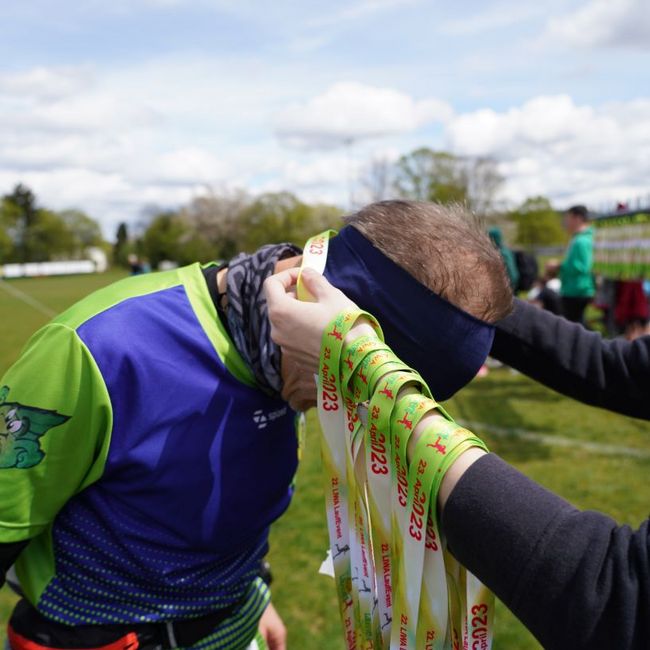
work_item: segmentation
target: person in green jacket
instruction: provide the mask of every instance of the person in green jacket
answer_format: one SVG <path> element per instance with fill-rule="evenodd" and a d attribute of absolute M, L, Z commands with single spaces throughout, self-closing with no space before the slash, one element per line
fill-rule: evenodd
<path fill-rule="evenodd" d="M 571 321 L 578 322 L 584 324 L 584 314 L 586 306 L 591 302 L 595 293 L 595 285 L 592 273 L 593 243 L 593 229 L 589 224 L 588 211 L 584 205 L 576 205 L 568 209 L 564 216 L 564 222 L 565 228 L 571 236 L 570 242 L 560 268 L 562 308 L 564 317 Z"/>
<path fill-rule="evenodd" d="M 503 236 L 501 230 L 497 227 L 491 227 L 488 232 L 490 238 L 500 253 L 504 263 L 513 291 L 516 291 L 519 281 L 519 272 L 513 252 L 503 243 Z"/>

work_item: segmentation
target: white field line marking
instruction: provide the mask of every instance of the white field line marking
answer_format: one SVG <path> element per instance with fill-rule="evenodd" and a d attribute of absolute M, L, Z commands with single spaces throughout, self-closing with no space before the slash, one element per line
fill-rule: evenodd
<path fill-rule="evenodd" d="M 0 288 L 4 289 L 8 294 L 30 306 L 50 318 L 51 318 L 57 315 L 55 311 L 18 289 L 12 286 L 5 281 L 0 279 Z"/>
<path fill-rule="evenodd" d="M 639 458 L 650 458 L 650 450 L 578 440 L 561 436 L 532 432 L 516 427 L 502 427 L 490 424 L 463 420 L 456 420 L 460 424 L 477 433 L 484 431 L 499 437 L 513 437 L 550 446 L 577 448 L 598 454 L 609 455 L 616 455 Z"/>

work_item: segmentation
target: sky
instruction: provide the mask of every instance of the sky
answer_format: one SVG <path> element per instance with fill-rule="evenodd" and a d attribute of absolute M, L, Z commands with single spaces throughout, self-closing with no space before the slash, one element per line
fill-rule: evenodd
<path fill-rule="evenodd" d="M 539 4 L 508 0 L 330 0 L 326 3 L 292 0 L 23 0 L 0 3 L 0 20 L 4 27 L 0 47 L 0 194 L 8 193 L 18 181 L 27 184 L 47 208 L 80 208 L 99 221 L 109 238 L 120 221 L 135 222 L 154 208 L 176 208 L 205 193 L 244 189 L 252 193 L 287 190 L 307 201 L 324 201 L 344 207 L 364 200 L 364 181 L 373 162 L 390 162 L 421 146 L 468 156 L 493 156 L 505 178 L 499 199 L 512 207 L 530 196 L 547 195 L 559 209 L 578 202 L 594 207 L 650 195 L 650 1 L 642 0 L 550 0 Z"/>

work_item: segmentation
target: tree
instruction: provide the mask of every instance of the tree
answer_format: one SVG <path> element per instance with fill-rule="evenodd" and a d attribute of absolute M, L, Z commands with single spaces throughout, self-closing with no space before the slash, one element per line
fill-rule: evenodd
<path fill-rule="evenodd" d="M 291 242 L 299 246 L 303 246 L 307 238 L 323 230 L 338 224 L 340 212 L 335 208 L 323 205 L 313 206 L 306 204 L 289 192 L 265 193 L 259 197 L 240 215 L 239 224 L 241 229 L 240 250 L 252 251 L 264 244 L 270 243 Z"/>
<path fill-rule="evenodd" d="M 545 196 L 535 196 L 527 199 L 517 208 L 510 213 L 510 217 L 515 223 L 517 228 L 516 237 L 517 243 L 530 247 L 537 246 L 564 245 L 567 241 L 567 235 L 562 227 L 561 216 L 552 206 L 550 201 Z"/>
<path fill-rule="evenodd" d="M 29 231 L 36 221 L 37 215 L 36 198 L 33 192 L 29 188 L 24 185 L 19 183 L 12 192 L 4 197 L 4 201 L 7 205 L 7 211 L 12 213 L 14 222 L 14 234 L 13 236 L 16 261 L 21 262 L 32 261 L 32 254 L 29 247 Z"/>
<path fill-rule="evenodd" d="M 398 194 L 404 198 L 425 201 L 433 201 L 445 204 L 452 203 L 463 203 L 481 216 L 493 211 L 495 197 L 504 180 L 494 159 L 486 157 L 477 158 L 457 156 L 446 152 L 439 152 L 423 147 L 401 157 L 396 164 L 395 175 L 395 187 Z"/>
<path fill-rule="evenodd" d="M 127 260 L 129 252 L 129 241 L 127 223 L 121 222 L 118 226 L 116 233 L 116 240 L 113 249 L 113 262 L 118 265 L 125 266 L 127 265 Z"/>
<path fill-rule="evenodd" d="M 214 259 L 214 250 L 210 243 L 203 238 L 200 232 L 194 229 L 182 213 L 165 212 L 159 214 L 154 217 L 142 235 L 142 251 L 149 260 L 154 269 L 162 260 L 172 260 L 181 265 L 197 262 L 206 262 Z"/>
<path fill-rule="evenodd" d="M 0 262 L 10 262 L 15 261 L 17 254 L 15 247 L 15 243 L 18 223 L 20 219 L 20 209 L 5 196 L 0 201 Z"/>
<path fill-rule="evenodd" d="M 228 259 L 234 255 L 242 249 L 241 241 L 243 233 L 240 216 L 251 203 L 251 199 L 244 191 L 236 190 L 217 195 L 213 190 L 207 196 L 197 197 L 187 207 L 182 210 L 182 215 L 194 232 L 199 233 L 203 240 L 210 244 L 213 257 L 217 259 Z"/>
<path fill-rule="evenodd" d="M 82 213 L 72 210 L 59 213 L 37 206 L 36 196 L 27 186 L 18 183 L 11 193 L 4 196 L 0 203 L 0 254 L 4 261 L 25 263 L 67 258 L 79 256 L 85 247 L 87 240 L 100 241 L 99 226 L 91 219 Z"/>
<path fill-rule="evenodd" d="M 373 202 L 389 199 L 393 193 L 395 182 L 393 177 L 395 172 L 393 164 L 386 158 L 374 158 L 367 168 L 361 180 L 361 184 L 366 191 L 368 201 Z"/>
<path fill-rule="evenodd" d="M 410 199 L 425 201 L 434 201 L 442 203 L 461 202 L 467 202 L 468 196 L 468 183 L 467 172 L 461 160 L 454 155 L 444 152 L 439 152 L 423 147 L 400 157 L 396 166 L 396 189 L 400 196 Z"/>
<path fill-rule="evenodd" d="M 293 242 L 301 247 L 312 234 L 340 226 L 340 209 L 325 204 L 307 205 L 288 192 L 262 194 L 254 200 L 242 192 L 232 192 L 221 196 L 213 194 L 196 198 L 187 206 L 178 212 L 161 212 L 153 215 L 142 236 L 142 251 L 155 267 L 162 259 L 171 259 L 181 264 L 229 259 L 239 252 L 251 252 L 267 243 Z"/>
<path fill-rule="evenodd" d="M 468 181 L 468 196 L 470 208 L 478 215 L 485 216 L 493 212 L 495 207 L 496 196 L 504 182 L 504 178 L 499 171 L 495 160 L 488 157 L 480 157 L 466 160 L 469 168 L 467 177 Z"/>
<path fill-rule="evenodd" d="M 307 238 L 325 230 L 332 229 L 339 230 L 342 226 L 342 211 L 337 207 L 327 204 L 309 205 L 311 214 L 310 217 L 309 230 L 305 235 L 304 239 L 298 245 L 303 246 Z"/>
<path fill-rule="evenodd" d="M 104 243 L 99 224 L 83 212 L 75 209 L 69 209 L 57 213 L 73 235 L 78 254 L 82 254 L 84 249 L 94 246 L 100 246 Z"/>
<path fill-rule="evenodd" d="M 157 267 L 162 260 L 168 260 L 179 261 L 179 252 L 181 245 L 180 241 L 188 230 L 175 213 L 167 212 L 155 216 L 142 235 L 143 249 L 153 268 Z"/>
<path fill-rule="evenodd" d="M 26 232 L 24 242 L 24 250 L 28 251 L 28 257 L 23 261 L 39 262 L 54 259 L 66 259 L 72 256 L 76 248 L 75 236 L 62 219 L 54 212 L 44 209 L 38 209 L 30 226 Z"/>
<path fill-rule="evenodd" d="M 13 246 L 13 242 L 5 226 L 0 222 L 0 263 L 6 262 L 10 260 L 12 256 L 14 248 Z"/>

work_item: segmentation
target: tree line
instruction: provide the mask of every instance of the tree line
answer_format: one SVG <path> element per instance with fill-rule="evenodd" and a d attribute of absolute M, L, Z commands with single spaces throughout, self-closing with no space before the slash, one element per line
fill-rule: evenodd
<path fill-rule="evenodd" d="M 118 228 L 115 259 L 125 260 L 129 252 L 148 259 L 154 268 L 163 260 L 174 260 L 180 264 L 229 258 L 239 251 L 250 252 L 264 244 L 288 241 L 301 246 L 309 236 L 326 229 L 340 227 L 341 209 L 333 205 L 305 203 L 290 192 L 274 192 L 253 196 L 241 191 L 210 193 L 196 198 L 178 210 L 155 212 L 137 237 L 129 238 L 124 223 Z M 464 157 L 420 147 L 394 162 L 380 160 L 372 162 L 358 183 L 364 194 L 364 202 L 396 198 L 464 204 L 492 225 L 502 225 L 511 243 L 526 247 L 561 245 L 566 242 L 560 216 L 547 198 L 541 196 L 529 198 L 514 209 L 507 210 L 497 202 L 498 193 L 505 181 L 494 159 Z"/>
<path fill-rule="evenodd" d="M 132 254 L 148 261 L 154 269 L 163 259 L 182 264 L 228 258 L 240 251 L 251 252 L 263 244 L 288 241 L 301 245 L 313 234 L 326 229 L 340 227 L 341 209 L 332 205 L 304 202 L 288 191 L 272 192 L 255 195 L 242 191 L 207 192 L 175 210 L 155 209 L 135 227 L 124 222 L 118 226 L 113 247 L 113 262 L 125 266 Z M 540 196 L 529 198 L 514 209 L 506 209 L 497 202 L 497 196 L 505 181 L 493 159 L 464 157 L 420 147 L 393 162 L 383 160 L 373 161 L 358 181 L 358 187 L 363 190 L 363 202 L 397 198 L 464 204 L 491 224 L 502 226 L 510 243 L 526 247 L 557 245 L 566 241 L 560 217 L 548 199 Z M 88 246 L 105 246 L 98 223 L 79 210 L 52 211 L 38 206 L 33 192 L 23 185 L 19 185 L 0 202 L 0 262 L 19 262 L 80 257 Z"/>
<path fill-rule="evenodd" d="M 40 262 L 61 259 L 69 260 L 82 258 L 89 246 L 104 246 L 104 242 L 99 224 L 80 210 L 71 209 L 58 212 L 38 206 L 34 193 L 23 184 L 18 184 L 13 191 L 0 199 L 0 263 L 13 263 Z"/>
<path fill-rule="evenodd" d="M 323 204 L 307 204 L 289 192 L 264 193 L 255 197 L 240 191 L 219 194 L 214 194 L 198 197 L 178 210 L 155 213 L 137 236 L 129 238 L 126 224 L 119 224 L 113 258 L 119 263 L 124 263 L 130 253 L 146 259 L 154 269 L 162 260 L 171 260 L 182 265 L 196 261 L 203 262 L 220 259 L 228 259 L 238 252 L 250 252 L 265 244 L 289 241 L 302 246 L 308 237 L 327 228 L 339 228 L 341 209 Z"/>

